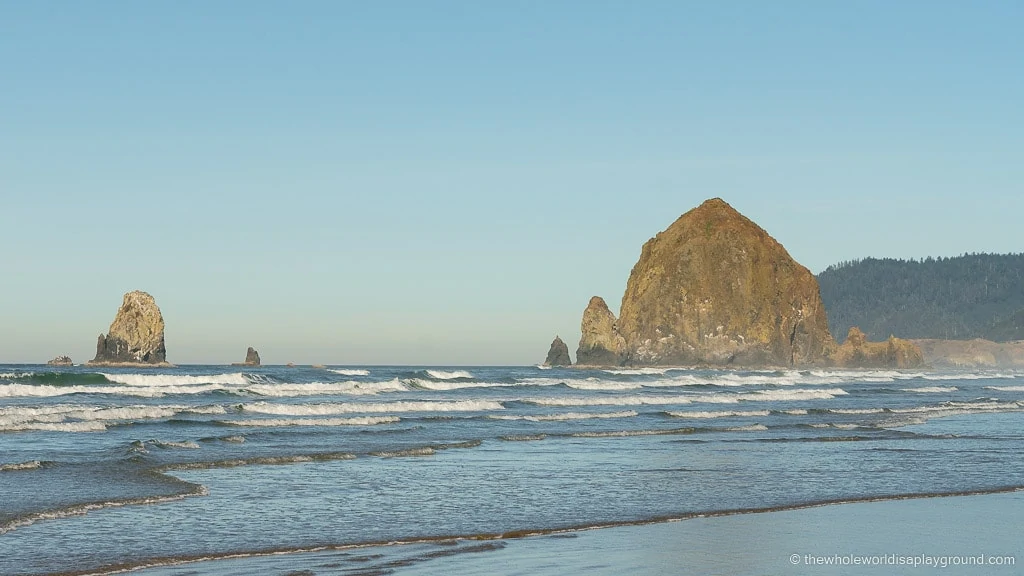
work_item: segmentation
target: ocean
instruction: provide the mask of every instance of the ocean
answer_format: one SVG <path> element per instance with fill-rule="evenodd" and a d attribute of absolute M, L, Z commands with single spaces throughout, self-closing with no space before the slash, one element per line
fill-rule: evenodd
<path fill-rule="evenodd" d="M 529 367 L 264 367 L 192 366 L 146 369 L 0 365 L 0 574 L 101 574 L 135 570 L 140 574 L 411 574 L 450 573 L 854 574 L 929 573 L 842 564 L 837 555 L 871 551 L 893 557 L 985 556 L 1002 562 L 949 573 L 1024 574 L 1024 559 L 1015 533 L 1024 507 L 1024 371 L 853 371 L 829 370 L 726 371 L 679 369 L 594 370 Z M 840 564 L 823 567 L 811 559 L 834 552 Z"/>

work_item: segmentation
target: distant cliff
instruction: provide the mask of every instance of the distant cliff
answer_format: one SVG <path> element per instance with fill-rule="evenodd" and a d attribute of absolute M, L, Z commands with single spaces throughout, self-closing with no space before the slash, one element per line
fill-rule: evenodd
<path fill-rule="evenodd" d="M 843 334 L 852 326 L 860 326 L 869 338 L 882 339 L 891 334 L 904 338 L 965 340 L 979 338 L 997 341 L 1024 340 L 1024 254 L 972 254 L 949 258 L 928 258 L 923 260 L 867 259 L 837 264 L 817 275 L 832 334 Z"/>
<path fill-rule="evenodd" d="M 670 365 L 683 366 L 700 365 L 730 367 L 775 366 L 809 367 L 818 366 L 908 367 L 920 365 L 920 351 L 911 343 L 895 339 L 878 344 L 858 340 L 839 348 L 830 332 L 817 281 L 812 273 L 793 259 L 779 242 L 720 198 L 714 198 L 689 211 L 643 246 L 640 257 L 629 277 L 617 320 L 602 298 L 593 297 L 583 314 L 577 365 Z"/>
<path fill-rule="evenodd" d="M 164 338 L 164 322 L 160 310 L 152 296 L 143 291 L 135 291 L 125 294 L 122 304 L 106 335 L 102 334 L 98 337 L 96 357 L 87 364 L 94 365 L 128 365 L 151 366 L 167 365 Z"/>

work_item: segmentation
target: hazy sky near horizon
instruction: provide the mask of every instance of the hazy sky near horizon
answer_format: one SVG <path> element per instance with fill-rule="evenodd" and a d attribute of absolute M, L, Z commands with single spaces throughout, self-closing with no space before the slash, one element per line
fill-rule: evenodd
<path fill-rule="evenodd" d="M 813 272 L 852 258 L 949 256 L 969 252 L 1020 252 L 1024 193 L 1024 3 L 1007 2 L 342 2 L 26 2 L 0 1 L 0 192 L 3 226 L 0 362 L 41 362 L 61 353 L 88 360 L 127 290 L 142 289 L 154 294 L 167 322 L 168 359 L 180 363 L 241 361 L 249 344 L 258 348 L 265 363 L 524 364 L 540 362 L 557 333 L 575 349 L 581 313 L 591 295 L 603 295 L 615 311 L 642 243 L 708 197 L 720 196 L 762 226 Z"/>

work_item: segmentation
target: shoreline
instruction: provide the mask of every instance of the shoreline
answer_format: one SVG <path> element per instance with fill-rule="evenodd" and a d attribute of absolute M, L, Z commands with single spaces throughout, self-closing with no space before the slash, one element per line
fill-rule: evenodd
<path fill-rule="evenodd" d="M 120 563 L 87 570 L 53 572 L 49 576 L 104 576 L 136 572 L 151 569 L 168 568 L 205 562 L 218 562 L 237 559 L 249 559 L 356 550 L 371 548 L 393 548 L 424 544 L 441 545 L 460 542 L 501 542 L 527 540 L 545 537 L 571 537 L 585 533 L 619 529 L 631 529 L 682 523 L 699 520 L 710 520 L 806 511 L 862 505 L 1008 495 L 1024 492 L 1024 484 L 987 489 L 842 498 L 778 506 L 710 511 L 623 521 L 575 525 L 543 529 L 526 529 L 495 533 L 455 534 L 416 537 L 407 539 L 341 543 L 323 543 L 306 547 L 287 547 L 257 550 L 236 550 L 220 553 L 185 556 L 152 558 L 133 562 Z M 166 499 L 172 501 L 187 497 L 201 497 L 207 493 L 206 487 L 200 485 L 196 493 Z M 89 506 L 88 510 L 148 503 L 136 502 L 111 503 L 107 506 Z M 72 514 L 85 514 L 85 509 Z M 185 481 L 168 474 L 179 481 Z"/>

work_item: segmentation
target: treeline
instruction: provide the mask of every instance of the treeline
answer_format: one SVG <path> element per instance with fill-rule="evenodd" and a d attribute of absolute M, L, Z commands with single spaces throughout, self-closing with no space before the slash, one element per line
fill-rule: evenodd
<path fill-rule="evenodd" d="M 842 342 L 850 326 L 858 326 L 873 340 L 885 339 L 891 334 L 905 338 L 971 339 L 982 338 L 999 341 L 1024 339 L 1024 254 L 999 255 L 982 253 L 919 260 L 879 259 L 871 258 L 844 262 L 831 266 L 817 276 L 832 333 Z"/>

